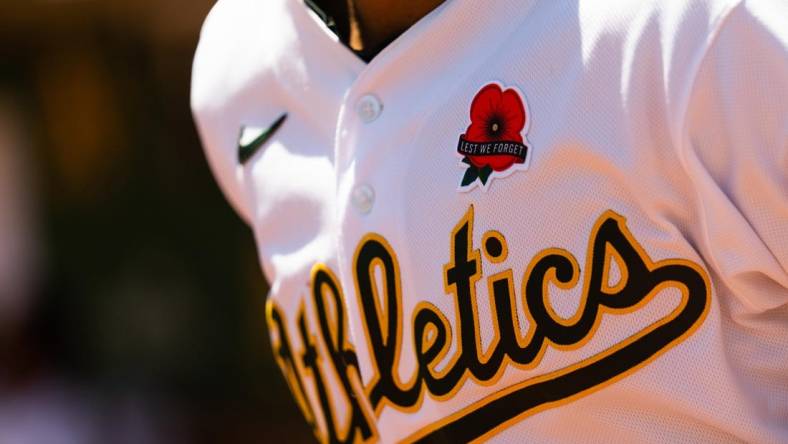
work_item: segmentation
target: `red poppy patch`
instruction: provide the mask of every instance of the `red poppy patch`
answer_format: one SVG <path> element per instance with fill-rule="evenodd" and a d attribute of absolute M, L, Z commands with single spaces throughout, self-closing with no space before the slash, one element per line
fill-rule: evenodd
<path fill-rule="evenodd" d="M 460 136 L 457 152 L 462 157 L 462 161 L 467 167 L 460 186 L 460 191 L 468 191 L 479 185 L 485 192 L 493 178 L 502 178 L 515 171 L 528 169 L 530 149 L 525 138 L 530 118 L 524 96 L 515 88 L 504 89 L 499 83 L 490 83 L 479 90 L 471 102 L 470 117 L 471 122 L 464 134 Z"/>

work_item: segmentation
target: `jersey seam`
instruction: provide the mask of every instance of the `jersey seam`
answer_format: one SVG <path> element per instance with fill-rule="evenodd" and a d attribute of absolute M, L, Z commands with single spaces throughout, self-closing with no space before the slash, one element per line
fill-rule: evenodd
<path fill-rule="evenodd" d="M 695 65 L 692 67 L 690 80 L 679 109 L 680 123 L 681 121 L 678 144 L 681 153 L 684 153 L 684 143 L 683 136 L 687 128 L 687 115 L 700 73 L 720 34 L 736 10 L 744 4 L 746 0 L 739 0 L 737 3 L 733 4 L 728 8 L 717 18 L 712 30 L 707 37 L 700 55 Z"/>
<path fill-rule="evenodd" d="M 687 117 L 700 75 L 706 61 L 725 26 L 738 8 L 743 5 L 745 0 L 739 0 L 719 15 L 713 28 L 707 37 L 702 51 L 696 63 L 692 68 L 692 74 L 680 106 L 679 119 L 680 125 L 673 126 L 680 128 L 675 142 L 678 149 L 677 155 L 685 171 L 689 174 L 688 169 L 686 139 L 685 134 L 687 134 L 689 122 Z M 708 235 L 708 223 L 703 206 L 703 198 L 698 188 L 697 183 L 690 174 L 690 180 L 693 184 L 695 200 L 701 205 L 698 216 L 700 220 L 701 235 L 707 246 L 712 242 Z M 698 245 L 698 257 L 718 271 L 720 267 L 713 254 L 704 254 L 702 245 Z"/>

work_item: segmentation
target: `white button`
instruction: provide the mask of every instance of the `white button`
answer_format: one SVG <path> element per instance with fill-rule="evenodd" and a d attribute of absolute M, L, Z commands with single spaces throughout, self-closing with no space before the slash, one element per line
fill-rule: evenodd
<path fill-rule="evenodd" d="M 375 196 L 374 190 L 371 186 L 364 184 L 356 186 L 353 190 L 351 199 L 354 207 L 362 214 L 367 214 L 371 211 L 374 204 Z"/>
<path fill-rule="evenodd" d="M 358 101 L 356 106 L 356 110 L 361 120 L 366 123 L 369 123 L 377 119 L 382 112 L 383 106 L 380 100 L 374 94 L 368 94 L 361 97 Z"/>

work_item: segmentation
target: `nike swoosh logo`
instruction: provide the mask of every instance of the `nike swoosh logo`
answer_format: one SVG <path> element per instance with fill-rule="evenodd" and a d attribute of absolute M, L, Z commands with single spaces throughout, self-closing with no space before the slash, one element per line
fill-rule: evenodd
<path fill-rule="evenodd" d="M 283 113 L 268 129 L 263 129 L 259 128 L 242 126 L 239 138 L 238 147 L 238 160 L 241 164 L 245 164 L 277 131 L 283 124 L 287 117 L 287 113 Z"/>

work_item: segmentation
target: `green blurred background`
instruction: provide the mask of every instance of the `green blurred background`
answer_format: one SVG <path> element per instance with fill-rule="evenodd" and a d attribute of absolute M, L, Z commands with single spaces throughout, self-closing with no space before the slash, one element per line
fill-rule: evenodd
<path fill-rule="evenodd" d="M 209 0 L 0 0 L 0 200 L 0 228 L 6 231 L 0 246 L 6 271 L 0 285 L 5 302 L 0 305 L 0 444 L 123 443 L 238 443 L 311 441 L 310 435 L 271 356 L 263 309 L 267 288 L 257 263 L 252 233 L 232 211 L 220 193 L 206 164 L 189 111 L 190 66 L 203 20 L 214 2 Z"/>

